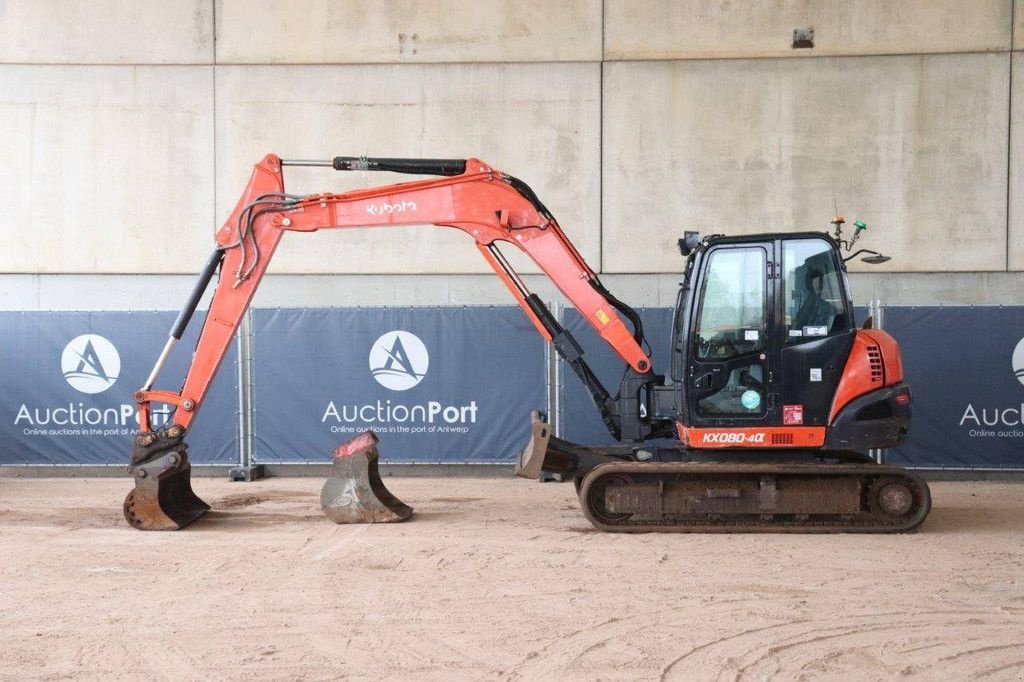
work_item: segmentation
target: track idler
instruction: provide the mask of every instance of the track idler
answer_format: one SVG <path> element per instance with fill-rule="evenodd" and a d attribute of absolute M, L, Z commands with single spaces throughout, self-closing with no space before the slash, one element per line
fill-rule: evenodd
<path fill-rule="evenodd" d="M 176 530 L 191 524 L 211 508 L 193 492 L 190 479 L 191 469 L 187 453 L 188 446 L 183 442 L 185 431 L 181 426 L 173 425 L 160 431 L 140 433 L 136 436 L 128 472 L 134 475 L 135 487 L 127 496 L 123 504 L 124 516 L 130 525 L 141 530 Z"/>
<path fill-rule="evenodd" d="M 331 474 L 321 490 L 321 507 L 326 517 L 338 524 L 396 522 L 406 520 L 411 517 L 413 510 L 388 491 L 381 480 L 378 467 L 379 454 L 377 448 L 379 440 L 374 432 L 367 431 L 336 447 L 334 453 Z"/>

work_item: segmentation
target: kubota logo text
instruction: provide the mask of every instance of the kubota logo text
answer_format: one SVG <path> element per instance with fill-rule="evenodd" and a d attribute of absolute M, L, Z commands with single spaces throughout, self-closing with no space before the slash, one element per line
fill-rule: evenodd
<path fill-rule="evenodd" d="M 429 357 L 426 347 L 418 337 L 408 331 L 396 330 L 385 333 L 374 342 L 369 355 L 369 367 L 376 381 L 386 388 L 397 391 L 407 390 L 419 384 L 428 371 Z"/>
<path fill-rule="evenodd" d="M 118 352 L 113 344 L 104 337 L 93 334 L 84 334 L 75 338 L 68 343 L 62 353 L 61 365 L 64 378 L 72 387 L 81 392 L 91 394 L 101 393 L 111 387 L 116 381 L 119 375 L 121 362 Z"/>
<path fill-rule="evenodd" d="M 763 444 L 765 441 L 765 433 L 761 432 L 748 434 L 741 432 L 719 432 L 717 433 L 707 433 L 703 434 L 702 443 L 729 444 Z"/>
<path fill-rule="evenodd" d="M 373 204 L 367 206 L 366 210 L 370 215 L 378 216 L 417 210 L 417 204 L 412 201 L 404 201 L 391 204 L 387 203 Z"/>

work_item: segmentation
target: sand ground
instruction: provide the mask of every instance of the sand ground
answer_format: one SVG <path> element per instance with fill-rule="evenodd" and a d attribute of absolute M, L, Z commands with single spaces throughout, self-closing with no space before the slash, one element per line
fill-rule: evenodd
<path fill-rule="evenodd" d="M 0 479 L 0 678 L 187 679 L 555 679 L 953 679 L 1018 680 L 1024 678 L 1024 485 L 1008 483 L 933 483 L 934 509 L 921 532 L 900 536 L 687 535 L 617 535 L 594 532 L 581 514 L 571 485 L 520 480 L 388 478 L 388 487 L 417 510 L 413 520 L 403 524 L 340 527 L 322 517 L 317 502 L 321 479 L 278 479 L 248 484 L 197 478 L 195 488 L 215 510 L 184 532 L 146 533 L 130 529 L 121 519 L 120 504 L 131 483 L 126 479 Z"/>

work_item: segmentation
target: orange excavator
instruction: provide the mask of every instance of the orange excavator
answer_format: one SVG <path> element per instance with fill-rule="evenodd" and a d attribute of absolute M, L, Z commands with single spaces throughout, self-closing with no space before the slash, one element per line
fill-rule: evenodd
<path fill-rule="evenodd" d="M 674 317 L 669 375 L 654 373 L 639 314 L 609 292 L 563 233 L 554 217 L 527 184 L 477 159 L 413 159 L 341 157 L 323 161 L 285 160 L 270 154 L 256 164 L 249 183 L 226 223 L 216 233 L 216 245 L 145 384 L 136 394 L 140 426 L 128 466 L 137 483 L 123 504 L 127 521 L 139 529 L 177 529 L 192 523 L 210 508 L 192 490 L 185 437 L 284 231 L 432 224 L 466 232 L 544 339 L 550 342 L 586 388 L 617 445 L 585 446 L 554 437 L 543 413 L 533 412 L 531 440 L 518 458 L 516 474 L 529 478 L 556 473 L 575 482 L 584 514 L 598 528 L 609 531 L 901 532 L 919 527 L 931 507 L 926 482 L 904 468 L 876 463 L 866 451 L 900 445 L 909 431 L 911 397 L 895 339 L 867 322 L 857 328 L 844 262 L 865 252 L 869 263 L 888 259 L 865 248 L 847 256 L 866 226 L 858 221 L 851 239 L 843 238 L 841 216 L 833 220 L 834 234 L 814 232 L 702 237 L 690 231 L 678 242 L 685 266 Z M 508 244 L 527 253 L 624 363 L 624 373 L 615 395 L 605 387 L 587 363 L 581 346 L 526 286 L 499 248 Z M 284 191 L 284 166 L 322 166 L 341 171 L 383 171 L 440 177 L 333 194 L 295 195 Z M 160 370 L 217 271 L 221 274 L 181 391 L 153 390 Z M 175 408 L 169 422 L 155 431 L 150 420 L 153 402 Z"/>

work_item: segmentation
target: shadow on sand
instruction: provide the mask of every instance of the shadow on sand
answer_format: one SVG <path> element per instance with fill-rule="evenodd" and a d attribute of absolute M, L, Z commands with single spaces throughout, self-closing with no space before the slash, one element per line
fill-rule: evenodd
<path fill-rule="evenodd" d="M 1019 533 L 1024 527 L 1024 508 L 1000 506 L 989 506 L 979 500 L 978 505 L 952 507 L 934 506 L 919 532 L 927 533 L 1002 533 L 1006 532 Z"/>

